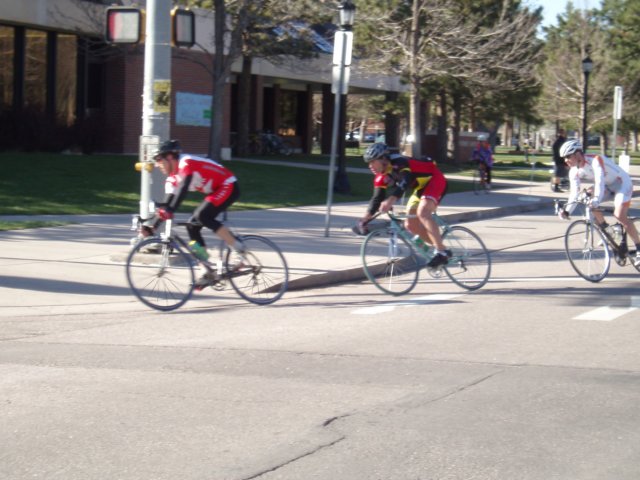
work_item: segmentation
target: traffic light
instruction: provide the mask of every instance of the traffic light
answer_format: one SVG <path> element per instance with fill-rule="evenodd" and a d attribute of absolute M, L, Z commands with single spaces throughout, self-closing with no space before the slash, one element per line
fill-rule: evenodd
<path fill-rule="evenodd" d="M 140 9 L 129 7 L 108 7 L 106 11 L 106 21 L 105 38 L 108 43 L 125 44 L 134 44 L 139 42 L 141 37 L 142 15 Z"/>
<path fill-rule="evenodd" d="M 184 47 L 191 48 L 195 43 L 195 17 L 192 11 L 176 7 L 171 11 L 172 25 L 172 41 L 175 46 L 180 47 Z"/>

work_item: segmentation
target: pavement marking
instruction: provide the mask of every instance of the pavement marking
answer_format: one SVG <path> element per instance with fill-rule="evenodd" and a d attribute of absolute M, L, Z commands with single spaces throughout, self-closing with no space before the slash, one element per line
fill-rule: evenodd
<path fill-rule="evenodd" d="M 465 295 L 464 292 L 460 294 L 433 294 L 405 301 L 397 302 L 390 302 L 383 305 L 379 305 L 370 307 L 365 307 L 354 310 L 350 313 L 357 315 L 373 315 L 383 313 L 387 313 L 394 310 L 398 307 L 411 307 L 445 301 Z"/>
<path fill-rule="evenodd" d="M 575 320 L 605 321 L 612 321 L 626 314 L 638 309 L 635 307 L 618 307 L 604 306 L 584 313 L 573 318 Z"/>

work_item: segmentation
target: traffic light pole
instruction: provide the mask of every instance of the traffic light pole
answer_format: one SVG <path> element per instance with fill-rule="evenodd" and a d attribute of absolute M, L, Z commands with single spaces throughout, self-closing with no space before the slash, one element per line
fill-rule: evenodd
<path fill-rule="evenodd" d="M 142 135 L 140 142 L 141 162 L 144 166 L 141 170 L 141 184 L 140 217 L 149 218 L 153 212 L 151 202 L 155 198 L 163 198 L 163 184 L 164 180 L 159 172 L 153 169 L 153 153 L 161 141 L 168 140 L 170 131 L 171 65 L 171 0 L 146 0 L 146 22 L 143 99 L 142 112 Z"/>

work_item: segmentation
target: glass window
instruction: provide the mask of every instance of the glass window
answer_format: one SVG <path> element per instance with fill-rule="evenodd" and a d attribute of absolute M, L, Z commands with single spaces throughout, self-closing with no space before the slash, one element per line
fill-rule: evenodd
<path fill-rule="evenodd" d="M 64 125 L 71 125 L 74 123 L 76 110 L 76 97 L 77 77 L 76 73 L 77 55 L 77 45 L 76 36 L 67 34 L 57 33 L 56 78 L 56 119 Z"/>
<path fill-rule="evenodd" d="M 0 110 L 8 108 L 12 105 L 13 94 L 14 48 L 14 27 L 0 26 Z"/>
<path fill-rule="evenodd" d="M 87 108 L 92 109 L 100 109 L 104 107 L 104 101 L 103 103 L 104 96 L 103 92 L 104 88 L 104 64 L 91 62 L 88 66 L 87 93 Z"/>
<path fill-rule="evenodd" d="M 297 92 L 293 91 L 286 91 L 281 91 L 280 104 L 280 125 L 277 132 L 280 135 L 295 135 L 296 131 L 297 103 Z"/>
<path fill-rule="evenodd" d="M 47 33 L 43 31 L 33 30 L 26 30 L 25 63 L 24 97 L 25 107 L 31 107 L 43 111 L 45 107 L 46 91 L 46 61 Z"/>

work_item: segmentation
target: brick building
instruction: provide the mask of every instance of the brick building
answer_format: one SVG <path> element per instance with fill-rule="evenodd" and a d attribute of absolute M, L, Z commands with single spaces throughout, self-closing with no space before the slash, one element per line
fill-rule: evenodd
<path fill-rule="evenodd" d="M 144 50 L 142 45 L 122 47 L 107 46 L 103 40 L 105 7 L 111 2 L 99 0 L 1 0 L 0 5 L 0 117 L 10 126 L 23 123 L 20 114 L 38 115 L 60 126 L 81 125 L 74 132 L 78 142 L 91 143 L 91 150 L 119 153 L 137 153 L 141 129 Z M 256 130 L 266 129 L 289 136 L 301 151 L 311 151 L 313 135 L 312 113 L 314 95 L 322 95 L 323 150 L 327 150 L 333 105 L 331 90 L 331 53 L 327 52 L 315 60 L 296 62 L 295 66 L 277 65 L 258 59 L 253 61 L 250 129 Z M 195 48 L 190 50 L 173 48 L 171 88 L 171 137 L 180 139 L 188 151 L 208 152 L 209 130 L 206 109 L 213 93 L 211 77 L 201 65 L 211 63 L 211 56 Z M 398 78 L 371 76 L 354 65 L 351 75 L 350 92 L 393 94 L 404 89 Z M 228 157 L 238 115 L 235 109 L 237 97 L 236 76 L 241 66 L 239 61 L 224 93 L 223 155 Z M 212 52 L 212 12 L 196 10 L 196 37 L 198 44 Z M 7 148 L 20 135 L 5 130 L 5 136 L 0 135 L 0 148 Z"/>

